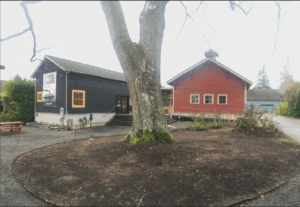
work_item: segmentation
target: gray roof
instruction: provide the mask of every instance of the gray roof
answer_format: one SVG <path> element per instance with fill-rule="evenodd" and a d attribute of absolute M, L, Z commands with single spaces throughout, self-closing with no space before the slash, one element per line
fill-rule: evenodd
<path fill-rule="evenodd" d="M 42 61 L 37 67 L 31 76 L 33 78 L 35 77 L 36 73 L 44 60 L 47 59 L 63 70 L 65 71 L 69 71 L 77 73 L 86 74 L 94 76 L 97 76 L 109 79 L 123 81 L 127 82 L 125 78 L 125 77 L 124 73 L 118 72 L 113 71 L 95 66 L 90 65 L 77 62 L 60 58 L 52 56 L 46 55 Z M 171 87 L 167 87 L 161 86 L 162 91 L 163 90 L 172 90 L 173 88 Z"/>
<path fill-rule="evenodd" d="M 283 95 L 278 91 L 280 90 L 274 89 L 249 89 L 247 93 L 247 101 L 283 101 Z"/>
<path fill-rule="evenodd" d="M 190 71 L 198 67 L 200 67 L 206 63 L 210 61 L 211 62 L 215 63 L 217 65 L 233 74 L 243 80 L 247 83 L 247 87 L 250 87 L 252 84 L 253 83 L 249 80 L 245 78 L 239 74 L 227 67 L 221 63 L 213 59 L 209 58 L 206 58 L 201 61 L 190 67 L 174 77 L 168 81 L 166 82 L 170 85 L 172 85 L 173 82 L 185 74 L 186 74 Z"/>
<path fill-rule="evenodd" d="M 127 82 L 126 81 L 124 73 L 117 72 L 102 68 L 95 66 L 90 65 L 77 62 L 60 58 L 47 55 L 43 58 L 43 62 L 46 58 L 63 70 L 82 74 L 86 74 L 100 77 L 114 80 L 123 81 Z M 31 77 L 34 77 L 37 71 L 41 64 L 40 64 L 34 72 Z"/>
<path fill-rule="evenodd" d="M 4 65 L 0 65 L 0 69 L 3 69 L 4 71 L 5 67 Z"/>

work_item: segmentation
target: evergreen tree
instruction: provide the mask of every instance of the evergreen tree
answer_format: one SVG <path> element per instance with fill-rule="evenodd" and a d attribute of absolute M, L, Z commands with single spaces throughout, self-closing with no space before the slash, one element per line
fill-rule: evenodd
<path fill-rule="evenodd" d="M 256 86 L 255 85 L 254 89 L 271 89 L 271 88 L 269 84 L 269 79 L 266 73 L 265 68 L 265 64 L 262 69 L 261 71 L 260 69 L 258 76 L 259 76 L 258 78 L 258 82 Z"/>
<path fill-rule="evenodd" d="M 285 93 L 288 87 L 292 85 L 294 82 L 294 80 L 292 74 L 290 73 L 289 58 L 288 56 L 287 58 L 287 62 L 283 67 L 283 72 L 280 73 L 281 77 L 281 79 L 280 77 L 281 83 L 279 89 L 282 93 Z"/>

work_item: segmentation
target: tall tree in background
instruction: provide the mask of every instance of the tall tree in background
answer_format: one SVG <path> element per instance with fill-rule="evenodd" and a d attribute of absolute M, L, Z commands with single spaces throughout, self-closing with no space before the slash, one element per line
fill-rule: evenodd
<path fill-rule="evenodd" d="M 254 89 L 271 89 L 270 85 L 269 84 L 269 79 L 266 73 L 265 66 L 265 64 L 262 69 L 259 72 L 258 77 L 259 75 L 258 80 L 258 82 L 256 86 L 255 85 Z"/>
<path fill-rule="evenodd" d="M 279 87 L 279 90 L 283 93 L 285 93 L 289 86 L 291 86 L 294 82 L 294 80 L 292 74 L 290 72 L 290 68 L 289 57 L 287 57 L 287 61 L 285 65 L 283 67 L 283 72 L 280 73 L 281 77 L 280 79 L 281 83 Z"/>

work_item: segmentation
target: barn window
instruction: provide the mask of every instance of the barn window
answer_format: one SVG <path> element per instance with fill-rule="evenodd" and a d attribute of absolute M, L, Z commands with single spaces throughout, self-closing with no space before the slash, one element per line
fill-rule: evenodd
<path fill-rule="evenodd" d="M 213 104 L 214 102 L 213 97 L 215 96 L 212 94 L 204 94 L 204 104 Z"/>
<path fill-rule="evenodd" d="M 83 90 L 72 90 L 72 108 L 85 108 L 85 91 Z"/>
<path fill-rule="evenodd" d="M 223 95 L 218 95 L 218 104 L 227 104 L 227 95 L 225 94 L 221 94 Z"/>
<path fill-rule="evenodd" d="M 43 92 L 37 92 L 37 102 L 43 102 Z"/>
<path fill-rule="evenodd" d="M 200 95 L 198 94 L 190 94 L 190 103 L 193 104 L 199 104 L 200 102 Z"/>

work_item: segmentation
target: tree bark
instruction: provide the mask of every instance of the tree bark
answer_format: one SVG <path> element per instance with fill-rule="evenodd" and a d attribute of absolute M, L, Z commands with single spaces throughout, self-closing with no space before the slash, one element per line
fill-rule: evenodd
<path fill-rule="evenodd" d="M 106 17 L 111 38 L 113 45 L 125 75 L 131 99 L 133 114 L 133 125 L 130 133 L 130 137 L 134 137 L 140 132 L 153 134 L 157 140 L 162 139 L 159 135 L 163 132 L 167 132 L 168 128 L 161 98 L 160 70 L 161 48 L 165 23 L 164 15 L 167 2 L 165 1 L 146 1 L 140 17 L 140 39 L 139 43 L 132 42 L 129 35 L 121 6 L 119 2 L 113 1 L 102 1 L 101 4 Z"/>

